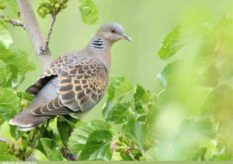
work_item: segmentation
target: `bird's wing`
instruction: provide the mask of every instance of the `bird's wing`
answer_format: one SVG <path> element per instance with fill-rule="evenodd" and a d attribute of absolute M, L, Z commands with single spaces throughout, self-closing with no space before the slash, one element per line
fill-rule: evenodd
<path fill-rule="evenodd" d="M 103 96 L 108 83 L 108 77 L 107 72 L 104 65 L 97 59 L 89 57 L 85 57 L 73 56 L 72 61 L 68 62 L 64 58 L 60 58 L 54 63 L 52 63 L 50 71 L 50 75 L 58 76 L 59 82 L 59 88 L 58 95 L 55 99 L 44 105 L 43 105 L 36 109 L 32 111 L 32 114 L 37 115 L 48 115 L 67 114 L 72 112 L 83 111 L 89 110 L 91 108 L 99 102 Z M 61 62 L 66 61 L 66 66 Z"/>
<path fill-rule="evenodd" d="M 108 76 L 107 71 L 105 67 L 102 62 L 97 59 L 89 57 L 77 57 L 77 59 L 72 61 L 73 63 L 68 64 L 65 69 L 61 70 L 58 74 L 60 81 L 59 93 L 59 97 L 61 101 L 65 106 L 74 111 L 80 111 L 78 110 L 84 111 L 88 110 L 99 102 L 103 96 L 108 83 Z"/>
<path fill-rule="evenodd" d="M 60 98 L 57 96 L 56 98 L 52 100 L 48 103 L 38 107 L 32 110 L 31 113 L 34 115 L 43 115 L 47 116 L 60 115 L 70 114 L 72 111 L 68 108 L 64 106 L 61 102 Z"/>
<path fill-rule="evenodd" d="M 39 78 L 35 83 L 26 89 L 26 92 L 30 93 L 34 95 L 37 95 L 42 88 L 52 79 L 57 76 L 57 72 L 58 70 L 63 68 L 64 67 L 68 64 L 72 62 L 72 57 L 69 55 L 67 55 L 65 54 L 52 62 L 49 67 Z"/>

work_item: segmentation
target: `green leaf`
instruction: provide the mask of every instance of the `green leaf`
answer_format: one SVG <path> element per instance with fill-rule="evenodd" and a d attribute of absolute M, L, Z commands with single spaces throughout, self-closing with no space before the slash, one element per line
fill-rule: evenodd
<path fill-rule="evenodd" d="M 150 96 L 150 92 L 145 90 L 142 86 L 138 85 L 136 86 L 136 90 L 133 96 L 134 98 L 135 112 L 140 113 L 138 114 L 143 114 L 147 112 L 148 109 L 147 108 L 152 102 L 153 104 L 153 98 L 151 94 Z"/>
<path fill-rule="evenodd" d="M 4 142 L 1 142 L 0 140 L 0 161 L 15 161 L 19 159 L 17 158 L 13 155 L 9 153 L 8 149 L 8 145 Z"/>
<path fill-rule="evenodd" d="M 93 0 L 79 0 L 79 8 L 83 22 L 87 24 L 93 24 L 97 22 L 99 15 L 96 4 L 95 4 Z"/>
<path fill-rule="evenodd" d="M 111 148 L 112 135 L 110 131 L 104 130 L 97 130 L 93 132 L 92 132 L 89 137 L 80 155 L 79 159 L 82 160 L 110 160 L 112 156 Z"/>
<path fill-rule="evenodd" d="M 58 146 L 57 148 L 55 143 L 52 139 L 46 138 L 41 138 L 40 141 L 44 151 L 46 154 L 46 155 L 49 160 L 54 160 L 56 161 L 61 160 L 63 159 L 60 153 L 59 153 L 60 151 Z"/>
<path fill-rule="evenodd" d="M 104 117 L 107 121 L 111 121 L 115 123 L 123 123 L 127 116 L 128 110 L 131 104 L 130 102 L 132 98 L 133 88 L 133 86 L 131 82 L 125 78 L 123 77 L 112 77 L 110 80 L 110 85 L 109 85 L 107 93 L 108 93 L 107 102 L 105 106 L 104 105 L 103 113 Z"/>
<path fill-rule="evenodd" d="M 0 86 L 11 86 L 11 80 L 13 79 L 12 75 L 13 77 L 13 73 L 9 71 L 11 70 L 10 69 L 8 65 L 2 61 L 0 59 Z"/>
<path fill-rule="evenodd" d="M 172 31 L 168 33 L 168 34 L 165 38 L 162 43 L 162 45 L 157 54 L 158 54 L 158 55 L 161 59 L 165 60 L 171 57 L 172 56 L 181 48 L 182 44 L 180 36 L 181 30 L 181 25 L 177 25 Z"/>
<path fill-rule="evenodd" d="M 69 150 L 73 153 L 77 153 L 82 150 L 86 143 L 90 134 L 94 131 L 97 130 L 108 130 L 112 127 L 106 122 L 97 120 L 96 120 L 86 123 L 81 122 L 77 123 L 77 125 L 76 129 L 72 132 L 68 142 L 68 146 Z"/>
<path fill-rule="evenodd" d="M 23 131 L 19 131 L 16 126 L 10 126 L 10 133 L 11 137 L 12 137 L 16 139 L 18 139 L 24 135 L 24 132 Z"/>
<path fill-rule="evenodd" d="M 131 103 L 130 102 L 118 103 L 113 106 L 111 102 L 108 102 L 103 111 L 104 119 L 105 117 L 106 121 L 110 121 L 116 124 L 120 124 L 126 121 L 128 116 L 128 111 L 129 113 L 128 109 L 131 105 Z"/>
<path fill-rule="evenodd" d="M 26 108 L 29 104 L 31 104 L 32 101 L 34 96 L 26 92 L 20 92 L 22 91 L 18 92 L 17 91 L 17 95 L 20 99 L 20 107 L 18 108 L 22 109 Z"/>
<path fill-rule="evenodd" d="M 121 158 L 125 161 L 133 161 L 133 159 L 134 159 L 132 154 L 128 152 L 121 150 L 120 153 Z"/>
<path fill-rule="evenodd" d="M 127 95 L 131 90 L 132 92 L 133 87 L 131 82 L 124 77 L 111 77 L 110 82 L 110 84 L 108 88 L 108 100 L 112 100 L 115 99 L 120 98 Z"/>
<path fill-rule="evenodd" d="M 182 62 L 180 61 L 176 61 L 174 62 L 173 62 L 167 65 L 166 66 L 162 71 L 162 72 L 157 75 L 157 78 L 163 87 L 166 88 L 172 86 L 176 81 L 177 76 L 180 71 L 181 66 Z"/>
<path fill-rule="evenodd" d="M 74 126 L 75 128 L 75 124 L 77 121 L 77 119 L 75 119 L 69 116 L 59 116 L 57 120 L 57 127 L 59 134 L 60 137 L 62 142 L 63 142 L 64 145 L 67 145 L 68 140 L 70 135 L 73 130 Z"/>
<path fill-rule="evenodd" d="M 135 117 L 133 116 L 131 116 L 128 121 L 127 124 L 126 123 L 123 127 L 123 130 L 126 136 L 132 140 L 135 144 L 137 144 L 141 151 L 143 151 L 144 147 L 144 140 L 145 136 L 144 136 L 146 129 L 146 127 L 141 122 L 137 121 Z"/>
<path fill-rule="evenodd" d="M 211 160 L 212 161 L 232 161 L 232 156 L 228 154 L 217 154 L 219 155 L 214 155 Z"/>
<path fill-rule="evenodd" d="M 1 38 L 0 36 L 0 41 L 5 47 L 9 48 L 10 46 L 13 42 L 12 37 L 10 33 L 5 27 L 0 24 L 0 34 Z"/>
<path fill-rule="evenodd" d="M 26 53 L 18 50 L 7 49 L 4 45 L 0 44 L 0 76 L 1 74 L 0 81 L 0 86 L 10 86 L 15 85 L 17 86 L 20 81 L 18 81 L 18 77 L 23 76 L 29 71 L 33 70 L 33 65 L 28 61 L 28 57 Z"/>
<path fill-rule="evenodd" d="M 0 118 L 5 119 L 3 120 L 7 121 L 15 115 L 18 109 L 20 100 L 17 96 L 17 95 L 14 90 L 7 88 L 0 88 Z"/>
<path fill-rule="evenodd" d="M 137 85 L 136 87 L 136 91 L 134 95 L 134 100 L 137 101 L 144 101 L 145 102 L 150 100 L 149 91 L 146 91 L 141 85 Z"/>
<path fill-rule="evenodd" d="M 200 160 L 203 161 L 205 160 L 205 155 L 207 151 L 207 148 L 205 147 L 201 147 L 203 148 L 199 148 L 201 149 L 197 151 L 199 152 L 197 152 L 193 155 L 192 160 L 196 160 L 195 161 L 199 160 L 200 162 Z"/>
<path fill-rule="evenodd" d="M 33 152 L 33 157 L 38 161 L 48 161 L 48 158 L 44 155 L 46 154 L 43 154 L 40 150 L 36 149 L 34 149 Z"/>

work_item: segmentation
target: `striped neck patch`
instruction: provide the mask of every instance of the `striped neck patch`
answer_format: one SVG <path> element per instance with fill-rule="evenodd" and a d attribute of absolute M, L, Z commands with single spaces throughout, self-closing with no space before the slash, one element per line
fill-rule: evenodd
<path fill-rule="evenodd" d="M 104 49 L 104 43 L 102 39 L 100 38 L 94 38 L 96 39 L 92 40 L 91 45 L 93 47 L 96 49 L 100 49 L 100 50 Z"/>

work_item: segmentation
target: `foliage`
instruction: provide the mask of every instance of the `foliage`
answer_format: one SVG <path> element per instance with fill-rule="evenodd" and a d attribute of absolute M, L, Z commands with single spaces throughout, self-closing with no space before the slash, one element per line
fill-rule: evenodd
<path fill-rule="evenodd" d="M 20 100 L 15 91 L 9 88 L 0 88 L 0 116 L 0 120 L 4 120 L 6 121 L 8 120 L 15 115 L 18 110 L 19 106 Z"/>
<path fill-rule="evenodd" d="M 33 70 L 33 65 L 29 62 L 28 57 L 26 53 L 13 47 L 13 41 L 11 36 L 6 26 L 1 26 L 0 29 L 1 38 L 0 41 L 0 97 L 0 130 L 1 132 L 0 139 L 4 138 L 4 140 L 0 140 L 0 144 L 1 150 L 0 160 L 18 160 L 19 158 L 24 159 L 29 156 L 31 152 L 30 148 L 27 148 L 22 145 L 23 144 L 27 146 L 26 142 L 21 142 L 22 138 L 12 143 L 10 140 L 13 140 L 13 138 L 18 138 L 21 134 L 12 127 L 11 129 L 7 123 L 11 117 L 12 118 L 19 110 L 19 109 L 23 108 L 29 104 L 32 98 L 32 96 L 26 93 L 17 90 L 18 87 L 23 81 L 26 73 Z"/>
<path fill-rule="evenodd" d="M 154 97 L 149 92 L 145 90 L 139 85 L 135 86 L 123 77 L 113 77 L 111 81 L 108 92 L 108 100 L 104 108 L 103 113 L 106 119 L 104 120 L 94 120 L 87 123 L 80 121 L 76 123 L 71 117 L 59 117 L 50 124 L 48 128 L 41 126 L 39 133 L 35 130 L 28 134 L 22 134 L 17 136 L 11 135 L 12 141 L 14 137 L 20 143 L 25 142 L 24 138 L 32 138 L 33 134 L 31 133 L 36 133 L 35 140 L 28 143 L 24 143 L 21 149 L 26 151 L 26 147 L 30 146 L 32 150 L 37 152 L 40 151 L 50 160 L 62 160 L 64 155 L 58 151 L 65 147 L 68 145 L 69 150 L 74 154 L 78 154 L 78 160 L 112 160 L 110 159 L 118 160 L 139 160 L 144 152 L 148 149 L 148 144 L 151 144 L 149 138 L 145 129 L 152 126 L 149 116 L 153 114 L 154 110 Z M 120 117 L 125 119 L 117 119 L 119 114 L 114 115 L 114 112 L 117 112 L 117 109 L 124 112 L 120 113 Z M 67 131 L 68 127 L 72 129 L 73 132 Z M 54 125 L 54 123 L 57 124 L 58 132 Z M 14 145 L 18 145 L 17 143 L 13 143 Z M 65 127 L 67 123 L 69 126 Z M 68 139 L 68 144 L 66 140 L 66 139 Z M 19 158 L 25 158 L 25 156 Z"/>
<path fill-rule="evenodd" d="M 139 160 L 142 156 L 143 152 L 147 149 L 145 145 L 148 140 L 146 134 L 145 129 L 151 126 L 150 120 L 148 120 L 149 114 L 153 113 L 154 110 L 153 105 L 153 96 L 147 91 L 138 85 L 134 87 L 128 80 L 122 77 L 113 77 L 109 86 L 107 102 L 104 107 L 103 112 L 105 119 L 104 121 L 96 120 L 92 121 L 88 123 L 78 123 L 76 128 L 71 135 L 68 144 L 69 148 L 72 153 L 79 153 L 80 160 L 94 160 L 99 159 L 104 160 L 108 160 L 112 159 L 117 160 Z"/>
<path fill-rule="evenodd" d="M 17 158 L 13 155 L 11 155 L 8 151 L 8 145 L 3 142 L 0 142 L 0 148 L 1 146 L 0 153 L 0 161 L 4 161 L 17 160 Z"/>
<path fill-rule="evenodd" d="M 55 16 L 60 12 L 67 7 L 67 4 L 68 0 L 45 0 L 41 2 L 37 10 L 39 15 L 44 18 L 45 17 L 49 14 L 50 15 L 54 17 Z"/>
<path fill-rule="evenodd" d="M 156 105 L 158 109 L 158 114 L 155 122 L 156 126 L 155 130 L 159 143 L 152 147 L 148 154 L 147 158 L 151 160 L 226 160 L 232 159 L 232 142 L 228 140 L 232 132 L 232 105 L 231 101 L 232 97 L 232 71 L 232 64 L 233 52 L 229 43 L 233 41 L 233 36 L 231 30 L 233 26 L 233 15 L 231 11 L 225 14 L 216 24 L 211 26 L 212 28 L 207 29 L 201 24 L 204 22 L 183 22 L 181 30 L 177 34 L 177 29 L 180 25 L 173 29 L 164 40 L 161 49 L 157 52 L 161 59 L 167 59 L 173 56 L 180 48 L 181 42 L 186 41 L 182 47 L 187 56 L 190 52 L 184 49 L 194 43 L 198 45 L 196 50 L 192 49 L 196 54 L 191 60 L 181 59 L 168 64 L 157 77 L 163 87 L 163 89 L 157 98 Z M 192 17 L 187 20 L 196 20 Z M 166 124 L 166 120 L 169 120 L 169 124 Z M 202 39 L 199 43 L 197 38 Z M 199 32 L 197 36 L 196 30 Z"/>
<path fill-rule="evenodd" d="M 68 0 L 42 0 L 37 10 L 39 15 L 43 18 L 47 16 L 48 14 L 54 17 L 64 9 L 67 7 Z M 96 6 L 93 0 L 78 0 L 79 8 L 83 22 L 87 24 L 95 24 L 98 19 L 98 11 Z"/>
<path fill-rule="evenodd" d="M 12 43 L 12 39 L 10 34 L 8 30 L 2 26 L 1 25 L 0 31 L 0 35 L 1 33 L 4 37 L 1 38 L 0 47 L 0 102 L 0 120 L 5 120 L 5 121 L 9 120 L 18 110 L 20 106 L 21 108 L 23 104 L 23 102 L 25 106 L 27 102 L 27 100 L 21 93 L 14 90 L 11 88 L 16 88 L 21 84 L 24 77 L 27 72 L 33 70 L 33 66 L 32 65 L 28 60 L 26 53 L 16 49 L 12 48 L 11 43 Z"/>

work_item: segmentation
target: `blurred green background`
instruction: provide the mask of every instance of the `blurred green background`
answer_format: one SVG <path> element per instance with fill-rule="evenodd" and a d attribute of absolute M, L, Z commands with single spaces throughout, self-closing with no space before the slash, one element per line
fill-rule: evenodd
<path fill-rule="evenodd" d="M 179 51 L 176 56 L 166 61 L 160 59 L 155 55 L 164 38 L 170 30 L 174 28 L 178 22 L 184 18 L 188 14 L 193 14 L 198 19 L 218 20 L 223 14 L 227 10 L 232 6 L 233 2 L 232 0 L 194 0 L 190 1 L 184 0 L 144 0 L 95 0 L 99 13 L 99 19 L 97 24 L 93 25 L 87 25 L 83 23 L 78 8 L 77 0 L 72 0 L 68 3 L 68 7 L 58 15 L 50 43 L 50 48 L 54 58 L 65 52 L 79 50 L 85 46 L 89 40 L 95 33 L 98 27 L 102 24 L 108 22 L 117 22 L 123 25 L 126 31 L 126 33 L 132 37 L 134 41 L 131 43 L 122 41 L 114 45 L 112 51 L 113 56 L 112 61 L 111 76 L 119 75 L 124 76 L 133 82 L 138 83 L 156 94 L 160 88 L 160 84 L 156 79 L 156 75 L 160 72 L 165 65 L 170 62 L 180 58 L 191 58 L 194 47 L 189 47 L 192 51 L 188 54 L 184 51 Z M 23 90 L 37 79 L 41 73 L 40 72 L 38 62 L 33 48 L 26 34 L 23 30 L 11 27 L 11 29 L 15 45 L 28 53 L 32 62 L 36 65 L 36 70 L 27 74 L 26 78 L 20 88 Z M 44 34 L 47 34 L 48 27 L 51 20 L 49 16 L 43 19 L 37 15 L 39 22 Z M 95 110 L 86 118 L 98 115 L 101 117 L 99 110 Z M 38 6 L 39 1 L 34 0 L 33 4 L 35 11 Z M 103 100 L 99 105 L 99 108 L 102 107 Z"/>
<path fill-rule="evenodd" d="M 163 39 L 166 35 L 184 16 L 188 12 L 197 8 L 199 9 L 212 19 L 220 18 L 225 11 L 230 7 L 233 2 L 232 0 L 194 0 L 190 1 L 184 0 L 129 0 L 95 0 L 100 14 L 98 23 L 94 25 L 87 25 L 82 22 L 76 0 L 71 0 L 68 4 L 67 10 L 62 11 L 58 16 L 51 39 L 50 46 L 53 56 L 56 57 L 65 52 L 79 50 L 84 47 L 89 40 L 95 33 L 99 25 L 108 22 L 117 22 L 123 25 L 127 33 L 133 38 L 134 42 L 130 43 L 126 42 L 120 42 L 113 46 L 112 52 L 113 56 L 111 75 L 121 75 L 128 78 L 135 83 L 139 83 L 151 90 L 155 90 L 158 86 L 156 79 L 156 75 L 168 61 L 166 63 L 155 56 L 156 52 L 159 48 Z M 37 59 L 32 46 L 26 34 L 22 29 L 12 28 L 15 45 L 20 48 L 28 52 L 33 63 L 39 68 Z M 26 79 L 21 87 L 23 89 L 35 81 L 36 78 L 41 74 L 38 68 L 37 70 L 27 75 Z M 50 20 L 49 16 L 44 19 L 40 18 L 37 14 L 40 25 L 45 35 L 47 32 Z M 35 0 L 34 2 L 35 11 L 39 1 Z"/>

